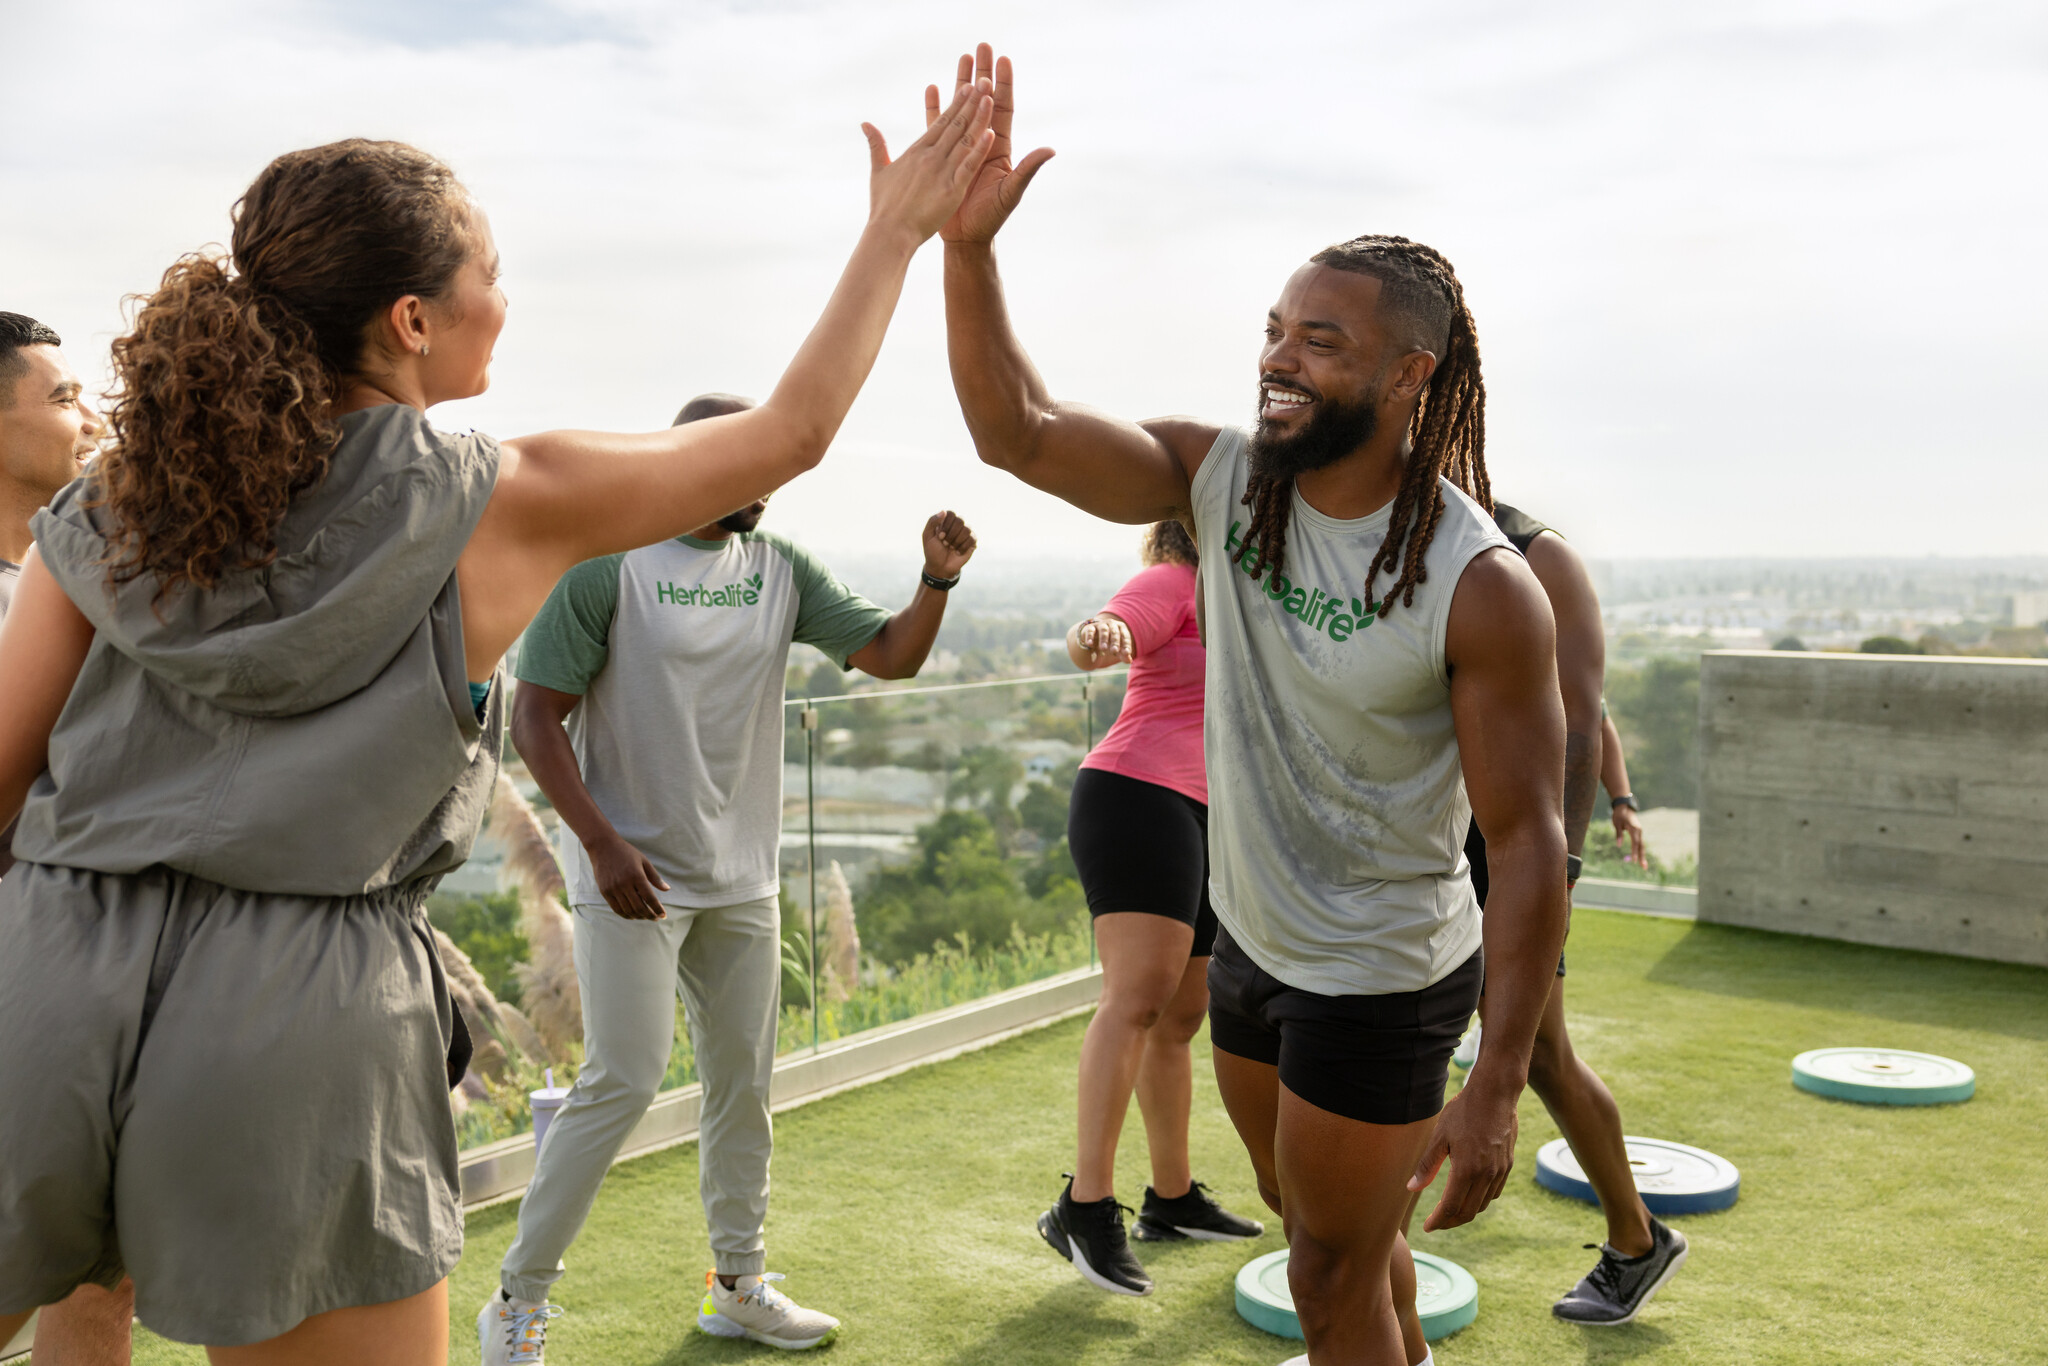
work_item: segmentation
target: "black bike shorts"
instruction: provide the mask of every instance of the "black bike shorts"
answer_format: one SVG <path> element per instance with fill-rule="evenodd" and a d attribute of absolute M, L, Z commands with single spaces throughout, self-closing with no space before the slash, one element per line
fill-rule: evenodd
<path fill-rule="evenodd" d="M 1103 770 L 1082 768 L 1074 783 L 1068 817 L 1069 846 L 1092 915 L 1132 912 L 1162 915 L 1190 925 L 1195 929 L 1190 958 L 1210 955 L 1218 925 L 1210 904 L 1205 804 L 1167 787 Z"/>
<path fill-rule="evenodd" d="M 1437 983 L 1417 991 L 1385 994 L 1329 996 L 1293 988 L 1271 976 L 1245 955 L 1226 932 L 1219 934 L 1208 971 L 1212 1044 L 1226 1053 L 1278 1067 L 1280 1081 L 1297 1096 L 1320 1109 L 1367 1124 L 1402 1125 L 1433 1117 L 1442 1107 L 1450 1058 L 1476 1010 L 1483 979 L 1484 955 L 1481 949 Z"/>

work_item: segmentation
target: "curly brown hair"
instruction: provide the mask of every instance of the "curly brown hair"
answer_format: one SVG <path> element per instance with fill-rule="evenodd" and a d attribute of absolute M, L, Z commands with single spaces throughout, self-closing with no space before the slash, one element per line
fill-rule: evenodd
<path fill-rule="evenodd" d="M 467 194 L 445 164 L 407 144 L 353 139 L 282 155 L 267 166 L 236 205 L 230 251 L 189 254 L 170 266 L 155 294 L 140 300 L 131 330 L 111 346 L 117 384 L 107 416 L 109 442 L 93 469 L 90 505 L 109 508 L 114 526 L 108 567 L 114 583 L 155 574 L 159 600 L 182 585 L 211 589 L 226 574 L 268 565 L 277 555 L 276 533 L 294 498 L 323 478 L 341 432 L 334 408 L 344 377 L 359 370 L 369 325 L 380 312 L 407 295 L 442 300 L 476 244 Z"/>
<path fill-rule="evenodd" d="M 1141 547 L 1141 558 L 1148 567 L 1168 562 L 1193 567 L 1198 565 L 1198 553 L 1195 541 L 1185 525 L 1177 519 L 1167 519 L 1149 525 L 1144 532 Z"/>

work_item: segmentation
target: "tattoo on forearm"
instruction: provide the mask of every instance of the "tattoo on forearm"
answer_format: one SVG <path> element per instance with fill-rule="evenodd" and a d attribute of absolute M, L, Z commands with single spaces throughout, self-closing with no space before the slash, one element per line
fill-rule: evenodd
<path fill-rule="evenodd" d="M 1595 736 L 1570 732 L 1566 741 L 1564 799 L 1565 830 L 1568 852 L 1582 855 L 1599 783 L 1597 759 L 1601 749 Z"/>

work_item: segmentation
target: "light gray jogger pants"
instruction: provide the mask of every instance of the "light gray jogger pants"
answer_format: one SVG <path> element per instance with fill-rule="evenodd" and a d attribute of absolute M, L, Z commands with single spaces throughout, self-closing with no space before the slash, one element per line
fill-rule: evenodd
<path fill-rule="evenodd" d="M 516 1298 L 538 1303 L 564 1271 L 560 1258 L 582 1228 L 613 1158 L 654 1097 L 670 1062 L 676 996 L 682 999 L 704 1094 L 700 1125 L 700 1191 L 717 1272 L 727 1275 L 759 1273 L 766 1267 L 762 1230 L 767 1206 L 772 1135 L 769 1094 L 776 1043 L 781 961 L 779 903 L 773 897 L 716 909 L 668 908 L 665 921 L 628 921 L 603 904 L 573 908 L 575 957 L 583 1003 L 585 1060 L 577 1082 L 550 1126 L 519 1215 L 518 1234 L 501 1267 L 501 1286 Z"/>

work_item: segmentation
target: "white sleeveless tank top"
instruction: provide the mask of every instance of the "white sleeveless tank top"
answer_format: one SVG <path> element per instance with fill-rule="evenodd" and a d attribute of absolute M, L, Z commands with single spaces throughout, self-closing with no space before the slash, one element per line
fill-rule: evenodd
<path fill-rule="evenodd" d="M 1427 581 L 1384 618 L 1359 599 L 1368 565 L 1385 540 L 1392 507 L 1349 521 L 1324 516 L 1295 493 L 1282 573 L 1265 574 L 1254 551 L 1233 562 L 1251 515 L 1241 501 L 1248 474 L 1247 433 L 1227 427 L 1192 481 L 1207 639 L 1207 759 L 1212 903 L 1231 937 L 1252 961 L 1289 986 L 1330 996 L 1420 991 L 1457 969 L 1481 944 L 1481 921 L 1462 848 L 1470 815 L 1452 716 L 1445 644 L 1450 603 L 1464 569 L 1481 551 L 1510 544 L 1479 504 L 1448 482 L 1441 484 L 1446 507 L 1424 559 Z M 1382 572 L 1374 587 L 1384 594 L 1395 577 Z"/>

